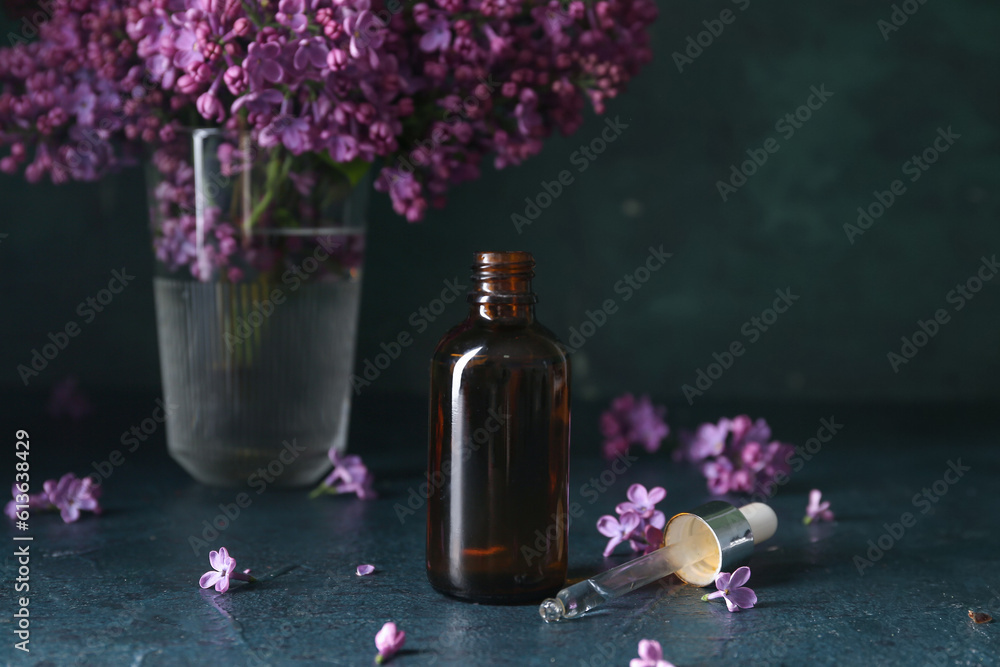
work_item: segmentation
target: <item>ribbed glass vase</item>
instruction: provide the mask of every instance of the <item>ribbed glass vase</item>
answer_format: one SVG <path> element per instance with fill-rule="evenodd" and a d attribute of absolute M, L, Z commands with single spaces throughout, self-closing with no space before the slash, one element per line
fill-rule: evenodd
<path fill-rule="evenodd" d="M 161 370 L 167 417 L 167 442 L 170 455 L 198 481 L 215 486 L 296 487 L 315 484 L 329 467 L 328 450 L 345 448 L 351 403 L 350 378 L 353 369 L 369 181 L 363 165 L 335 165 L 314 154 L 293 155 L 282 147 L 263 148 L 253 144 L 248 136 L 216 130 L 191 130 L 151 156 L 147 171 L 157 275 L 154 280 Z"/>

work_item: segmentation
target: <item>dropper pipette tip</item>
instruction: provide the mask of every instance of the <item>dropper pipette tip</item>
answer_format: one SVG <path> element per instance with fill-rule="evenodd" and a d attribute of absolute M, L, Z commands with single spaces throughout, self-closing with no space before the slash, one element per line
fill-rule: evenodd
<path fill-rule="evenodd" d="M 543 601 L 539 608 L 539 612 L 542 618 L 545 622 L 555 622 L 562 618 L 565 613 L 565 608 L 561 601 L 557 598 L 550 598 Z"/>

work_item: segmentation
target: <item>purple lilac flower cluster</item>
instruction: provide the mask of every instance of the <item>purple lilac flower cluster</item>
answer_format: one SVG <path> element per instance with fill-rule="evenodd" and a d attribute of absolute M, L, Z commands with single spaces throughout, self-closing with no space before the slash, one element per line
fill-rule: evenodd
<path fill-rule="evenodd" d="M 642 396 L 637 402 L 632 394 L 626 394 L 613 400 L 610 409 L 601 415 L 600 426 L 604 437 L 603 454 L 609 460 L 628 452 L 631 444 L 640 444 L 650 453 L 657 451 L 663 439 L 669 435 L 669 428 L 664 419 L 666 408 L 661 406 L 654 406 L 648 396 Z"/>
<path fill-rule="evenodd" d="M 12 520 L 20 519 L 23 512 L 59 511 L 64 522 L 71 523 L 79 519 L 81 511 L 89 511 L 99 515 L 102 511 L 97 499 L 101 496 L 101 488 L 89 477 L 78 479 L 71 473 L 67 473 L 58 480 L 46 480 L 43 485 L 43 492 L 38 494 L 28 494 L 22 485 L 15 483 L 12 490 L 14 498 L 4 507 L 4 513 Z M 19 505 L 29 505 L 27 510 L 18 508 Z"/>
<path fill-rule="evenodd" d="M 0 170 L 11 174 L 23 168 L 28 180 L 90 180 L 133 159 L 140 142 L 161 146 L 176 141 L 180 125 L 246 129 L 261 148 L 280 147 L 294 155 L 313 152 L 339 164 L 385 158 L 375 186 L 389 193 L 395 210 L 412 222 L 422 218 L 428 205 L 441 206 L 451 185 L 479 177 L 482 158 L 493 153 L 496 167 L 515 165 L 540 151 L 543 140 L 556 130 L 569 135 L 582 123 L 582 109 L 588 100 L 598 113 L 651 58 L 647 29 L 658 13 L 655 0 L 437 0 L 432 4 L 394 0 L 56 0 L 52 18 L 39 28 L 40 40 L 0 49 L 0 143 L 10 149 L 0 160 Z"/>
<path fill-rule="evenodd" d="M 171 139 L 171 123 L 161 120 L 170 108 L 167 94 L 149 80 L 141 59 L 136 55 L 134 42 L 122 38 L 129 15 L 138 16 L 139 8 L 118 0 L 59 0 L 47 6 L 52 18 L 37 25 L 38 40 L 0 49 L 0 144 L 9 148 L 9 153 L 0 159 L 0 171 L 13 174 L 23 168 L 28 182 L 37 182 L 47 173 L 55 184 L 73 180 L 93 180 L 115 168 L 136 162 L 139 142 L 156 142 Z"/>
<path fill-rule="evenodd" d="M 646 487 L 640 484 L 632 484 L 627 491 L 628 501 L 615 506 L 618 517 L 607 515 L 600 517 L 597 523 L 598 532 L 610 539 L 603 553 L 605 557 L 609 556 L 620 543 L 628 542 L 634 552 L 641 553 L 649 553 L 661 547 L 666 519 L 664 513 L 655 509 L 656 504 L 665 498 L 666 490 L 662 487 L 655 487 L 647 491 Z"/>
<path fill-rule="evenodd" d="M 695 433 L 681 434 L 682 445 L 675 452 L 675 458 L 695 463 L 707 479 L 708 489 L 714 494 L 736 493 L 769 492 L 778 473 L 787 474 L 791 471 L 787 460 L 795 452 L 792 446 L 771 439 L 771 430 L 764 418 L 753 422 L 748 415 L 741 415 L 731 419 L 723 418 L 717 424 L 703 423 Z"/>

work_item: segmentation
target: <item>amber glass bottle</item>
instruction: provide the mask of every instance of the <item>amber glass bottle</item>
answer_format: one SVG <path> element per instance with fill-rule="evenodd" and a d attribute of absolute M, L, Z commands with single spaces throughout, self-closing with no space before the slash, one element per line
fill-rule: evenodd
<path fill-rule="evenodd" d="M 565 351 L 553 334 L 534 319 L 536 297 L 531 290 L 534 262 L 530 252 L 481 252 L 474 255 L 469 317 L 441 338 L 431 362 L 427 552 L 427 572 L 432 587 L 451 596 L 484 603 L 511 603 L 537 601 L 558 591 L 564 583 L 567 564 L 567 516 L 570 416 L 570 367 Z"/>

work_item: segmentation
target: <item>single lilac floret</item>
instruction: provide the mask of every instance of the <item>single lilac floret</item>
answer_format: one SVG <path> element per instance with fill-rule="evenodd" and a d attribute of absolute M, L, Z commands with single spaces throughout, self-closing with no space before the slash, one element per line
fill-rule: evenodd
<path fill-rule="evenodd" d="M 617 545 L 631 539 L 633 534 L 643 521 L 635 511 L 626 511 L 619 519 L 609 515 L 601 516 L 597 523 L 597 529 L 603 535 L 610 538 L 608 543 L 603 553 L 604 557 L 609 557 Z"/>
<path fill-rule="evenodd" d="M 326 494 L 356 493 L 359 499 L 370 499 L 378 497 L 373 488 L 374 478 L 358 455 L 343 455 L 334 448 L 330 448 L 329 457 L 334 464 L 334 468 L 324 481 L 309 494 L 311 499 Z"/>
<path fill-rule="evenodd" d="M 215 569 L 202 575 L 199 581 L 200 588 L 210 588 L 214 587 L 217 592 L 222 593 L 227 592 L 230 586 L 230 579 L 251 582 L 257 581 L 254 577 L 249 575 L 250 569 L 245 570 L 242 574 L 235 572 L 236 562 L 229 554 L 225 547 L 221 547 L 218 551 L 211 551 L 209 555 L 211 566 Z"/>
<path fill-rule="evenodd" d="M 425 52 L 431 52 L 439 50 L 443 51 L 447 49 L 452 37 L 450 29 L 451 25 L 444 14 L 440 14 L 433 19 L 427 31 L 421 38 L 419 44 L 420 49 Z"/>
<path fill-rule="evenodd" d="M 724 419 L 717 424 L 706 423 L 701 425 L 694 436 L 682 438 L 686 441 L 685 447 L 680 451 L 685 451 L 685 458 L 691 461 L 697 462 L 713 456 L 721 455 L 724 451 L 726 439 L 729 433 L 729 421 Z"/>
<path fill-rule="evenodd" d="M 830 509 L 830 501 L 821 501 L 822 495 L 820 489 L 814 489 L 810 492 L 809 501 L 806 510 L 806 515 L 803 519 L 803 523 L 809 524 L 815 521 L 833 521 L 834 515 Z"/>
<path fill-rule="evenodd" d="M 750 609 L 757 603 L 757 597 L 752 589 L 742 586 L 749 580 L 751 572 L 749 567 L 745 566 L 736 569 L 732 574 L 723 572 L 717 575 L 715 583 L 718 591 L 703 596 L 701 600 L 706 601 L 720 597 L 724 599 L 730 612 L 736 612 L 742 609 Z"/>
<path fill-rule="evenodd" d="M 381 664 L 387 661 L 399 651 L 404 646 L 406 635 L 405 631 L 399 631 L 394 622 L 386 622 L 375 637 L 375 644 L 378 652 L 375 658 L 376 663 Z"/>
<path fill-rule="evenodd" d="M 674 667 L 673 663 L 663 659 L 662 647 L 659 642 L 654 640 L 643 639 L 639 642 L 638 649 L 639 657 L 631 659 L 628 667 Z"/>
<path fill-rule="evenodd" d="M 658 528 L 662 528 L 665 524 L 665 517 L 662 512 L 656 510 L 655 505 L 666 497 L 666 490 L 662 487 L 655 487 L 647 491 L 644 485 L 636 483 L 630 486 L 627 492 L 628 502 L 621 503 L 615 508 L 618 515 L 630 510 L 636 512 L 641 518 L 645 519 Z"/>
<path fill-rule="evenodd" d="M 649 554 L 663 546 L 664 531 L 663 527 L 657 527 L 653 525 L 646 525 L 642 533 L 642 541 L 635 539 L 630 540 L 630 544 L 635 552 L 642 554 Z"/>
<path fill-rule="evenodd" d="M 49 480 L 44 482 L 43 487 L 49 503 L 59 509 L 63 521 L 67 523 L 74 522 L 79 519 L 80 513 L 83 509 L 100 515 L 101 509 L 98 503 L 98 499 L 101 494 L 101 487 L 97 485 L 91 477 L 85 477 L 79 480 L 71 473 L 67 473 L 57 481 Z"/>
<path fill-rule="evenodd" d="M 32 494 L 24 494 L 20 492 L 17 482 L 12 485 L 12 495 L 14 499 L 8 502 L 4 508 L 4 514 L 13 521 L 17 519 L 17 514 L 25 509 L 16 507 L 19 504 L 23 505 L 28 504 L 28 512 L 35 512 L 42 511 L 51 506 L 46 493 Z M 27 495 L 27 503 L 18 503 L 16 498 Z"/>
<path fill-rule="evenodd" d="M 356 572 L 357 576 L 364 576 L 372 574 L 375 570 L 374 566 L 370 564 L 362 564 L 357 567 Z"/>

